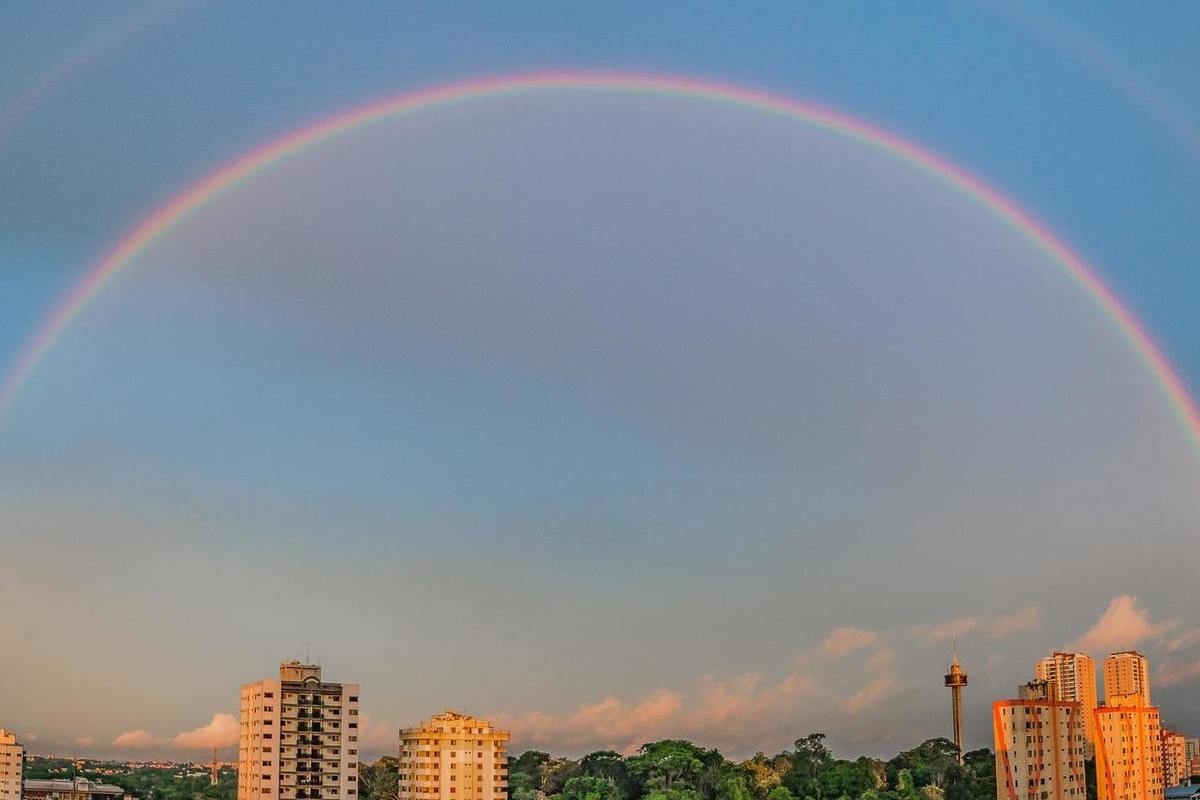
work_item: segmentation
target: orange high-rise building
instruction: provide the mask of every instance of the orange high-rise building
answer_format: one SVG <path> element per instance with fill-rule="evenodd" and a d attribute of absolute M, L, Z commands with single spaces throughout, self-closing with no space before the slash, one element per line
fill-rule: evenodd
<path fill-rule="evenodd" d="M 1034 681 L 1019 688 L 1019 699 L 998 701 L 993 704 L 994 739 L 996 766 L 996 797 L 1000 800 L 1083 800 L 1086 796 L 1085 770 L 1086 730 L 1084 722 L 1085 712 L 1080 702 L 1059 700 L 1053 681 Z"/>
<path fill-rule="evenodd" d="M 1151 707 L 1148 660 L 1144 655 L 1135 651 L 1114 652 L 1106 657 L 1103 664 L 1105 704 L 1110 706 L 1118 704 L 1120 698 L 1135 695 L 1139 698 L 1136 705 L 1143 707 Z"/>
<path fill-rule="evenodd" d="M 1135 694 L 1106 698 L 1106 702 L 1113 704 L 1098 708 L 1095 713 L 1096 745 L 1096 764 L 1098 800 L 1162 800 L 1165 788 L 1162 769 L 1162 755 L 1159 712 L 1157 708 L 1140 705 L 1140 696 Z"/>
<path fill-rule="evenodd" d="M 1098 705 L 1096 665 L 1092 657 L 1081 653 L 1055 652 L 1037 662 L 1036 673 L 1038 681 L 1053 681 L 1056 687 L 1057 695 L 1056 700 L 1081 703 L 1084 715 L 1085 735 L 1087 742 L 1087 758 L 1093 757 L 1095 743 L 1094 712 Z"/>

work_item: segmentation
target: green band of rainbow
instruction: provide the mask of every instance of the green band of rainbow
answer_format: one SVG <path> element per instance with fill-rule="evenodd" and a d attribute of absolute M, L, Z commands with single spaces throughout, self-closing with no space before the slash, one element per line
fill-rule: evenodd
<path fill-rule="evenodd" d="M 247 178 L 295 154 L 358 127 L 408 113 L 477 98 L 560 90 L 682 96 L 735 105 L 787 117 L 846 136 L 896 157 L 940 179 L 992 212 L 1058 262 L 1116 327 L 1161 388 L 1195 448 L 1200 454 L 1200 413 L 1184 385 L 1151 336 L 1086 262 L 1030 215 L 989 185 L 956 165 L 893 134 L 826 108 L 744 88 L 679 78 L 636 74 L 555 72 L 482 79 L 411 93 L 362 106 L 300 129 L 232 161 L 168 201 L 133 229 L 65 296 L 37 330 L 0 385 L 0 421 L 34 370 L 90 300 L 140 253 L 193 212 Z"/>

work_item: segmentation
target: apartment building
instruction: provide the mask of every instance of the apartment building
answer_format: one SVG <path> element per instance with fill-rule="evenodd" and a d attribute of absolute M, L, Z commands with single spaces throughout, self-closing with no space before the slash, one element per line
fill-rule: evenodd
<path fill-rule="evenodd" d="M 996 790 L 998 800 L 1083 800 L 1086 796 L 1085 770 L 1086 732 L 1083 707 L 1080 702 L 1058 700 L 1058 691 L 1052 681 L 1034 681 L 1018 688 L 1018 699 L 996 701 L 993 705 L 994 740 L 996 767 Z"/>
<path fill-rule="evenodd" d="M 263 680 L 243 686 L 241 691 L 238 775 L 238 800 L 357 800 L 359 686 L 355 683 L 332 683 L 323 680 L 321 666 L 289 661 L 280 664 L 278 679 Z"/>
<path fill-rule="evenodd" d="M 1124 702 L 1119 699 L 1135 695 L 1139 698 L 1135 705 L 1146 708 L 1151 706 L 1148 659 L 1137 651 L 1124 651 L 1110 654 L 1103 662 L 1105 704 L 1111 706 Z"/>
<path fill-rule="evenodd" d="M 1161 728 L 1158 708 L 1140 705 L 1141 695 L 1135 693 L 1106 697 L 1106 705 L 1096 709 L 1096 764 L 1098 800 L 1163 800 L 1165 787 L 1162 765 Z"/>
<path fill-rule="evenodd" d="M 399 771 L 399 800 L 507 800 L 507 767 L 506 752 L 510 734 L 493 728 L 490 722 L 452 711 L 448 711 L 423 722 L 419 727 L 400 730 Z"/>
<path fill-rule="evenodd" d="M 1091 758 L 1094 753 L 1095 734 L 1094 723 L 1094 712 L 1098 705 L 1096 664 L 1092 657 L 1083 653 L 1054 652 L 1037 662 L 1036 675 L 1038 681 L 1050 681 L 1055 683 L 1058 701 L 1081 703 L 1084 719 L 1087 757 Z"/>
<path fill-rule="evenodd" d="M 1187 756 L 1187 737 L 1182 733 L 1163 727 L 1161 731 L 1161 745 L 1163 778 L 1165 787 L 1179 786 L 1187 782 L 1190 775 L 1190 765 Z"/>
<path fill-rule="evenodd" d="M 23 789 L 24 747 L 17 742 L 15 734 L 0 728 L 0 800 L 22 800 Z"/>

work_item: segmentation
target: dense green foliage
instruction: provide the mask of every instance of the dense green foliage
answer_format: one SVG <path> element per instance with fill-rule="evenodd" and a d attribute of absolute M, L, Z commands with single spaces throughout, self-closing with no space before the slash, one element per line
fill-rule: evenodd
<path fill-rule="evenodd" d="M 71 759 L 32 757 L 26 761 L 24 775 L 25 779 L 69 779 L 76 776 L 98 782 L 119 786 L 129 795 L 145 800 L 235 800 L 237 783 L 236 770 L 223 767 L 219 772 L 217 786 L 211 786 L 208 768 L 203 764 L 162 766 L 158 765 L 130 766 L 120 762 L 85 760 L 78 762 L 78 768 Z"/>
<path fill-rule="evenodd" d="M 853 760 L 837 759 L 825 743 L 825 735 L 816 733 L 797 740 L 793 749 L 771 756 L 760 753 L 739 763 L 729 761 L 717 750 L 701 748 L 685 740 L 666 740 L 644 744 L 636 753 L 624 757 L 612 751 L 596 751 L 576 760 L 554 757 L 544 752 L 530 751 L 509 759 L 509 800 L 995 800 L 995 766 L 991 751 L 984 749 L 965 753 L 965 765 L 958 765 L 954 745 L 944 738 L 931 739 L 886 761 L 862 757 Z"/>

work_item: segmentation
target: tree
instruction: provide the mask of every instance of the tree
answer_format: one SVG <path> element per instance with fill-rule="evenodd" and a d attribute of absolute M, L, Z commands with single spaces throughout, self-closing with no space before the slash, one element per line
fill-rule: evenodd
<path fill-rule="evenodd" d="M 836 798 L 845 797 L 856 798 L 869 789 L 874 789 L 876 785 L 875 777 L 866 758 L 857 761 L 835 760 L 818 773 L 817 784 L 822 798 Z"/>
<path fill-rule="evenodd" d="M 561 794 L 561 800 L 620 800 L 620 793 L 615 783 L 610 778 L 585 775 L 570 778 L 566 781 Z"/>
<path fill-rule="evenodd" d="M 786 786 L 780 785 L 772 789 L 767 795 L 767 800 L 794 800 L 793 796 Z"/>
<path fill-rule="evenodd" d="M 715 800 L 752 800 L 745 773 L 740 770 L 728 770 L 716 786 Z"/>
<path fill-rule="evenodd" d="M 639 778 L 647 790 L 686 788 L 695 789 L 696 780 L 704 769 L 703 750 L 687 740 L 664 740 L 643 745 L 637 754 L 627 761 L 631 773 Z"/>

